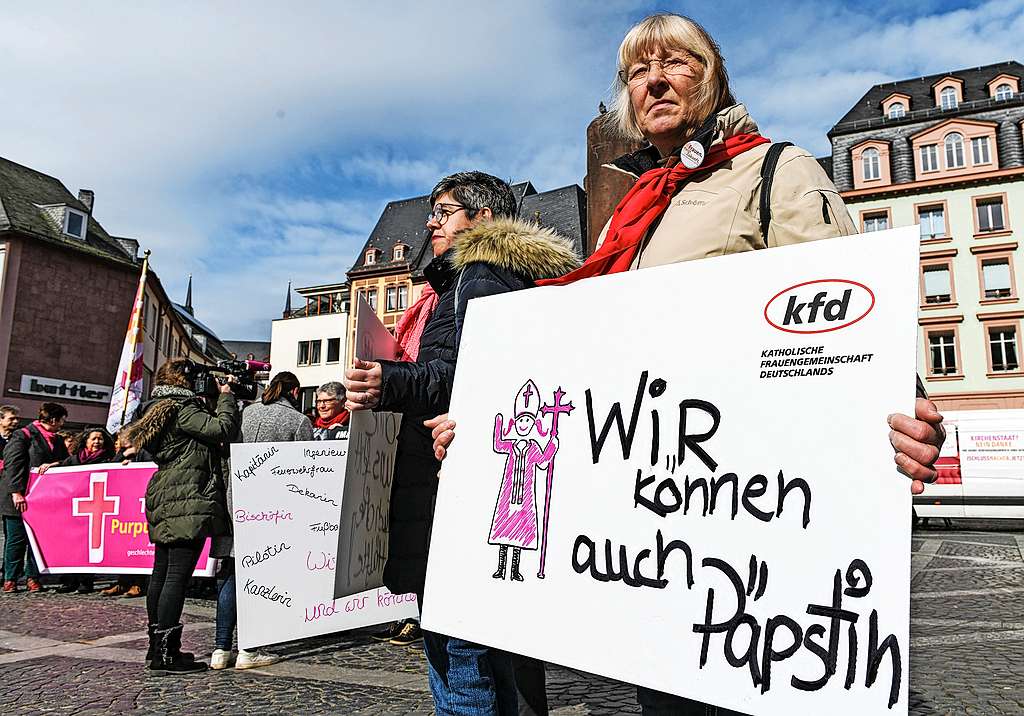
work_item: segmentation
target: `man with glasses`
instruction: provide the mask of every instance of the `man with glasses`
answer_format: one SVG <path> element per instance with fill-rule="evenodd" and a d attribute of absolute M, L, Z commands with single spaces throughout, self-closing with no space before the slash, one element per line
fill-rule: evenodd
<path fill-rule="evenodd" d="M 317 391 L 315 405 L 317 414 L 313 431 L 315 440 L 330 440 L 347 438 L 349 430 L 349 413 L 345 408 L 345 388 L 340 382 L 332 381 L 320 386 Z"/>

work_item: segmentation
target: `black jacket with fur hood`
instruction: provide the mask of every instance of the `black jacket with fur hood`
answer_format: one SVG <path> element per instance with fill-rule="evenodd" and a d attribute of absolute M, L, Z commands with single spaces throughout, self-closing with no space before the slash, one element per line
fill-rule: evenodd
<path fill-rule="evenodd" d="M 414 592 L 422 598 L 439 463 L 433 456 L 431 435 L 422 422 L 448 410 L 464 317 L 468 302 L 474 298 L 532 287 L 537 279 L 561 276 L 581 264 L 571 242 L 534 223 L 513 219 L 498 219 L 473 226 L 458 235 L 451 250 L 430 262 L 424 273 L 438 296 L 438 304 L 423 330 L 417 362 L 382 361 L 382 396 L 376 409 L 403 413 L 391 495 L 389 549 L 383 583 L 395 594 Z"/>

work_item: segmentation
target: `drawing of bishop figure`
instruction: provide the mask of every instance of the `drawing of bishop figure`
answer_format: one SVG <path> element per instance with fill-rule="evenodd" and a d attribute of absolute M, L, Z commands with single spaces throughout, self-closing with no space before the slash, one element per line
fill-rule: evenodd
<path fill-rule="evenodd" d="M 538 550 L 538 507 L 536 487 L 537 468 L 548 470 L 548 491 L 545 505 L 549 501 L 551 464 L 558 448 L 557 421 L 560 412 L 569 412 L 560 403 L 561 390 L 557 391 L 554 406 L 542 405 L 538 387 L 532 380 L 527 380 L 516 396 L 513 417 L 506 429 L 501 412 L 495 416 L 494 441 L 493 448 L 496 453 L 507 455 L 491 526 L 488 542 L 499 547 L 497 569 L 492 576 L 497 579 L 505 579 L 508 549 L 512 547 L 511 581 L 524 581 L 520 569 L 521 550 Z M 549 432 L 543 431 L 542 418 L 545 413 L 552 413 L 552 426 Z M 543 557 L 539 575 L 543 579 Z"/>

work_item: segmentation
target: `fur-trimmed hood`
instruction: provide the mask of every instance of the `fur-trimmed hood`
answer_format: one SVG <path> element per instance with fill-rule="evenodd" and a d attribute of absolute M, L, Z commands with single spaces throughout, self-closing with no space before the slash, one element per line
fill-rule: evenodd
<path fill-rule="evenodd" d="M 144 411 L 141 418 L 129 425 L 124 429 L 132 445 L 139 449 L 148 449 L 153 447 L 154 442 L 161 433 L 176 420 L 181 405 L 186 400 L 195 398 L 196 394 L 190 390 L 174 386 L 156 386 L 152 392 L 152 399 L 148 405 L 143 407 Z"/>
<path fill-rule="evenodd" d="M 562 276 L 580 265 L 581 260 L 570 241 L 550 229 L 542 227 L 535 222 L 518 219 L 499 218 L 491 221 L 482 222 L 458 234 L 453 245 L 453 262 L 456 269 L 461 270 L 471 263 L 482 262 L 497 266 L 533 280 Z"/>

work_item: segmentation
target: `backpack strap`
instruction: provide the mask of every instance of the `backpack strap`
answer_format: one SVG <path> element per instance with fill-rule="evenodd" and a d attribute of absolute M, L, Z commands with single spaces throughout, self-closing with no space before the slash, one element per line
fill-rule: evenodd
<path fill-rule="evenodd" d="M 791 142 L 780 142 L 771 144 L 766 153 L 761 167 L 760 174 L 762 180 L 759 204 L 759 211 L 761 235 L 767 248 L 768 242 L 768 232 L 771 221 L 771 190 L 775 172 L 781 154 L 788 146 L 793 146 Z"/>

